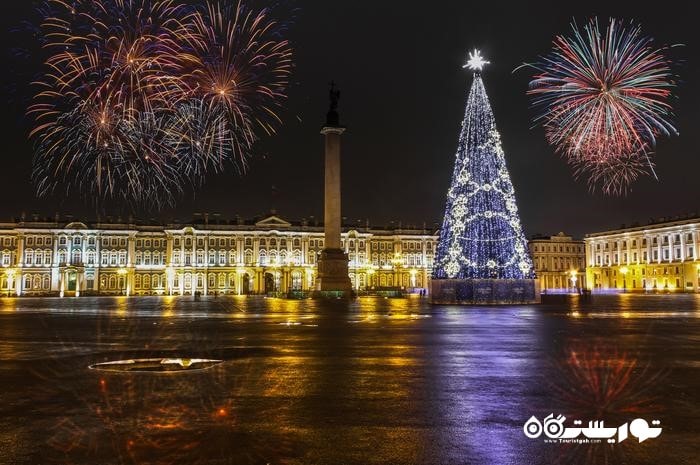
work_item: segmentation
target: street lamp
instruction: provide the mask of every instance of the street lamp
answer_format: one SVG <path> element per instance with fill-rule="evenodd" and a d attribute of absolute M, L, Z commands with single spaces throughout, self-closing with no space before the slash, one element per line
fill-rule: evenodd
<path fill-rule="evenodd" d="M 373 288 L 374 286 L 373 280 L 373 276 L 375 273 L 374 265 L 370 264 L 367 269 L 367 274 L 368 278 L 367 288 Z"/>
<path fill-rule="evenodd" d="M 578 278 L 577 277 L 577 271 L 575 270 L 571 270 L 569 274 L 570 274 L 570 278 L 572 285 L 572 287 L 575 291 Z"/>
<path fill-rule="evenodd" d="M 16 274 L 16 270 L 11 268 L 6 271 L 7 281 L 7 296 L 9 297 L 11 294 L 12 285 L 14 284 L 14 278 Z"/>
<path fill-rule="evenodd" d="M 400 252 L 396 252 L 391 260 L 393 268 L 394 280 L 394 284 L 397 288 L 401 286 L 399 269 L 403 263 L 403 258 Z"/>
<path fill-rule="evenodd" d="M 126 269 L 122 267 L 123 268 L 119 268 L 117 272 L 120 276 L 122 276 L 124 284 L 122 290 L 123 294 L 126 294 L 127 285 L 126 282 L 126 277 L 127 271 Z"/>
<path fill-rule="evenodd" d="M 628 272 L 629 271 L 627 267 L 625 266 L 624 266 L 620 268 L 620 272 L 622 273 L 623 277 L 623 292 L 626 292 L 626 275 Z"/>

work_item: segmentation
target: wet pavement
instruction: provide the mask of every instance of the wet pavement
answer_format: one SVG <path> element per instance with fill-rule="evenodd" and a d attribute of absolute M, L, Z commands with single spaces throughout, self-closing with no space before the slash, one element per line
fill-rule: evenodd
<path fill-rule="evenodd" d="M 636 295 L 596 295 L 589 301 L 557 295 L 541 306 L 485 307 L 432 306 L 420 298 L 399 299 L 361 298 L 351 302 L 293 301 L 255 297 L 159 298 L 0 299 L 0 463 L 5 464 L 429 464 L 698 464 L 700 455 L 700 295 Z M 622 442 L 567 443 L 525 436 L 523 426 L 532 415 L 541 420 L 551 413 L 564 415 L 567 429 L 574 420 L 604 420 L 606 426 L 619 426 L 638 418 L 660 421 L 661 435 L 641 442 L 633 436 Z M 88 369 L 89 365 L 121 359 L 194 358 L 224 360 L 206 369 L 169 372 L 109 372 Z"/>

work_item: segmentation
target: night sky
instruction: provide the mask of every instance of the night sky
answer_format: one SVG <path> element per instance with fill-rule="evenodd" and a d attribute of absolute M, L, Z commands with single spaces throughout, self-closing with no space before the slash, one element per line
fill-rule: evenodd
<path fill-rule="evenodd" d="M 477 46 L 491 62 L 483 76 L 500 131 L 526 235 L 563 231 L 577 236 L 636 222 L 646 223 L 652 217 L 681 215 L 697 211 L 700 133 L 700 67 L 697 59 L 700 43 L 693 3 L 668 1 L 647 6 L 642 2 L 523 2 L 451 2 L 298 0 L 289 33 L 296 54 L 290 96 L 283 114 L 284 124 L 278 134 L 259 143 L 246 175 L 240 176 L 232 165 L 225 173 L 210 177 L 204 188 L 178 202 L 176 208 L 157 212 L 133 212 L 137 217 L 164 220 L 191 218 L 194 212 L 221 213 L 223 217 L 253 217 L 274 209 L 285 219 L 322 218 L 323 144 L 320 131 L 328 104 L 328 82 L 333 78 L 341 88 L 340 121 L 348 127 L 343 146 L 343 214 L 349 223 L 361 219 L 379 227 L 394 221 L 429 226 L 441 219 L 471 74 L 461 68 L 468 50 Z M 680 137 L 660 140 L 656 158 L 659 181 L 643 177 L 625 198 L 590 194 L 585 181 L 574 181 L 570 169 L 545 142 L 542 129 L 531 127 L 533 114 L 526 93 L 531 71 L 512 72 L 517 66 L 547 52 L 555 34 L 569 32 L 572 17 L 582 24 L 592 15 L 638 20 L 658 44 L 685 44 L 672 50 L 681 81 L 674 104 Z M 57 212 L 85 219 L 95 218 L 95 210 L 85 200 L 60 196 L 39 200 L 30 181 L 32 148 L 27 139 L 29 123 L 24 114 L 32 91 L 27 84 L 41 64 L 21 61 L 15 52 L 23 35 L 12 32 L 31 16 L 30 1 L 4 3 L 2 16 L 4 72 L 2 76 L 2 168 L 0 172 L 0 222 L 24 212 L 52 216 Z M 129 215 L 127 206 L 108 213 Z"/>

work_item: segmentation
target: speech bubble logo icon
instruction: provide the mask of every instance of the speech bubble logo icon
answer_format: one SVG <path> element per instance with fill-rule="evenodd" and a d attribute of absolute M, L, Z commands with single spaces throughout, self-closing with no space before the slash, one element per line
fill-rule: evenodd
<path fill-rule="evenodd" d="M 650 427 L 647 421 L 643 419 L 637 418 L 630 423 L 629 430 L 632 435 L 638 438 L 639 442 L 640 443 L 650 438 L 656 438 L 661 434 L 662 428 L 658 427 Z M 651 423 L 656 424 L 661 423 L 657 420 L 656 420 Z"/>

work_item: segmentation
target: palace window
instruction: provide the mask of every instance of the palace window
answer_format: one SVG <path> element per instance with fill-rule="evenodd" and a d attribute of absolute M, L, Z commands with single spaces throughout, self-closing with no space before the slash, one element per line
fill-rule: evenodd
<path fill-rule="evenodd" d="M 236 251 L 234 250 L 230 250 L 228 254 L 228 261 L 230 265 L 234 265 L 236 262 Z M 224 258 L 222 255 L 222 266 L 224 263 Z"/>

